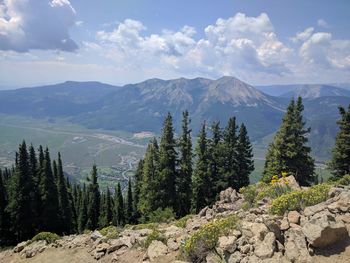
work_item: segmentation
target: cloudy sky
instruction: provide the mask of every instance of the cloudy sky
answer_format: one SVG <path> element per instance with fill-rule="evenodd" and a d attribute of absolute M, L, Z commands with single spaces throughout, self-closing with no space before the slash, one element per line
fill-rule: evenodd
<path fill-rule="evenodd" d="M 350 82 L 350 0 L 316 1 L 302 0 L 168 0 L 0 0 L 0 88 L 9 88 L 54 83 L 70 80 L 84 81 L 95 80 L 118 85 L 137 82 L 150 78 L 204 77 L 215 78 L 225 75 L 231 75 L 254 85 L 301 83 L 317 83 Z"/>

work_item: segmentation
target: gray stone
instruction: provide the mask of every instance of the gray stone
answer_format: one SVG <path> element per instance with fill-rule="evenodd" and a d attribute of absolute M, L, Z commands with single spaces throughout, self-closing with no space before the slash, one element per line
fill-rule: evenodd
<path fill-rule="evenodd" d="M 161 241 L 155 240 L 150 244 L 150 245 L 147 250 L 147 255 L 149 259 L 151 262 L 155 261 L 158 257 L 166 255 L 168 253 L 168 249 L 166 245 L 164 245 Z"/>
<path fill-rule="evenodd" d="M 263 241 L 263 242 L 258 243 L 254 251 L 255 255 L 261 259 L 264 259 L 272 257 L 276 248 L 276 240 L 275 236 L 273 232 L 268 232 L 270 233 L 267 233 Z"/>
<path fill-rule="evenodd" d="M 288 219 L 289 223 L 299 224 L 300 220 L 300 213 L 296 211 L 290 211 L 288 214 Z"/>
<path fill-rule="evenodd" d="M 228 251 L 226 252 L 232 253 L 236 250 L 237 246 L 236 242 L 237 238 L 234 236 L 220 236 L 218 242 L 218 247 L 222 249 L 224 251 Z"/>
<path fill-rule="evenodd" d="M 237 263 L 241 262 L 242 258 L 243 258 L 240 252 L 237 251 L 235 252 L 229 256 L 228 260 L 226 261 L 229 263 Z"/>
<path fill-rule="evenodd" d="M 309 262 L 310 260 L 310 256 L 307 248 L 307 244 L 305 238 L 305 237 L 301 229 L 296 229 L 292 228 L 285 232 L 285 244 L 284 242 L 285 250 L 285 255 L 287 259 L 293 262 Z"/>

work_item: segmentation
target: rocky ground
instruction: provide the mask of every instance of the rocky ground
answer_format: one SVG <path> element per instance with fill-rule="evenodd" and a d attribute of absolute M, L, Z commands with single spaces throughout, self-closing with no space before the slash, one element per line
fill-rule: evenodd
<path fill-rule="evenodd" d="M 183 262 L 187 260 L 181 257 L 180 247 L 184 240 L 208 222 L 234 214 L 239 218 L 239 226 L 228 235 L 219 237 L 216 247 L 203 256 L 203 261 L 212 263 L 221 262 L 233 263 L 238 262 L 322 262 L 327 263 L 350 262 L 350 187 L 331 187 L 328 200 L 313 206 L 307 207 L 301 212 L 291 211 L 283 216 L 272 215 L 268 213 L 269 201 L 265 200 L 261 201 L 258 207 L 243 211 L 241 207 L 244 202 L 244 197 L 231 188 L 220 193 L 220 200 L 212 207 L 205 207 L 199 214 L 189 218 L 183 228 L 170 224 L 157 225 L 157 230 L 165 237 L 163 241 L 153 240 L 147 250 L 143 245 L 146 239 L 154 231 L 146 227 L 139 229 L 127 228 L 120 233 L 118 238 L 108 238 L 102 235 L 97 231 L 87 234 L 66 236 L 52 244 L 47 244 L 44 240 L 31 243 L 23 242 L 12 248 L 0 252 L 0 262 L 37 262 L 83 262 L 87 263 L 94 262 Z"/>

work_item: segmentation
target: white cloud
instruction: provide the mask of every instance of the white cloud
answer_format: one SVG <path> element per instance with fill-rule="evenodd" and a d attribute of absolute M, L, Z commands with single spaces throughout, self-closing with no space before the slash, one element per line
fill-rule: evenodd
<path fill-rule="evenodd" d="M 25 52 L 32 49 L 50 49 L 66 51 L 72 51 L 78 48 L 77 44 L 70 38 L 69 32 L 69 28 L 75 25 L 75 16 L 76 12 L 68 0 L 4 0 L 0 2 L 0 50 L 13 50 L 19 52 Z"/>
<path fill-rule="evenodd" d="M 323 19 L 318 19 L 317 24 L 319 26 L 325 28 L 330 28 L 329 24 Z"/>
<path fill-rule="evenodd" d="M 312 27 L 308 27 L 310 28 L 307 28 L 303 31 L 302 32 L 298 32 L 295 37 L 291 38 L 293 42 L 304 41 L 305 41 L 310 38 L 310 37 L 314 31 L 314 28 Z"/>

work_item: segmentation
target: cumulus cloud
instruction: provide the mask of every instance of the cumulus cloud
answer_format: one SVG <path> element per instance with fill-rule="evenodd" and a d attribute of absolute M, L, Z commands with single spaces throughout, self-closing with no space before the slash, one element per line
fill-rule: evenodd
<path fill-rule="evenodd" d="M 110 31 L 103 30 L 96 33 L 100 45 L 105 47 L 106 56 L 118 62 L 133 63 L 141 67 L 168 67 L 181 73 L 188 72 L 204 72 L 208 75 L 218 76 L 224 74 L 241 75 L 248 70 L 280 75 L 289 71 L 284 62 L 292 51 L 277 38 L 272 24 L 267 14 L 263 13 L 256 17 L 248 17 L 244 14 L 239 13 L 229 19 L 218 19 L 215 24 L 209 25 L 204 29 L 204 38 L 195 40 L 196 31 L 193 27 L 185 26 L 177 31 L 164 30 L 159 34 L 147 34 L 147 28 L 139 21 L 128 19 L 118 24 L 114 30 Z"/>
<path fill-rule="evenodd" d="M 323 19 L 318 19 L 317 24 L 319 26 L 325 28 L 329 28 L 330 27 L 328 23 Z"/>
<path fill-rule="evenodd" d="M 308 27 L 310 28 L 307 28 L 303 31 L 302 32 L 298 32 L 292 39 L 293 42 L 305 41 L 310 38 L 310 37 L 314 31 L 314 28 L 312 27 Z"/>
<path fill-rule="evenodd" d="M 0 0 L 0 50 L 11 50 L 19 52 L 25 52 L 32 49 L 50 49 L 66 51 L 73 51 L 78 48 L 77 44 L 72 40 L 69 34 L 69 28 L 75 25 L 75 17 L 76 13 L 70 2 L 66 0 Z"/>

